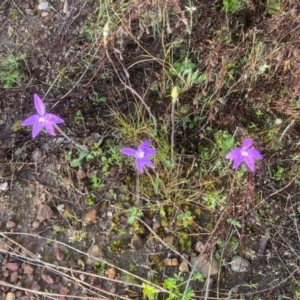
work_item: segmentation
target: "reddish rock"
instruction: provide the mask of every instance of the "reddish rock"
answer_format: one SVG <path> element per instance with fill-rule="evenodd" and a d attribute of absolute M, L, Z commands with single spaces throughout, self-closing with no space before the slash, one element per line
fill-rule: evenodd
<path fill-rule="evenodd" d="M 11 271 L 15 271 L 18 270 L 19 267 L 17 263 L 7 263 L 6 266 L 7 269 Z"/>
<path fill-rule="evenodd" d="M 23 265 L 24 273 L 28 275 L 33 275 L 34 271 L 34 269 L 31 265 L 27 264 L 25 264 Z"/>
<path fill-rule="evenodd" d="M 54 280 L 52 276 L 44 274 L 42 274 L 41 277 L 43 280 L 44 281 L 48 283 L 49 284 L 53 284 L 54 282 Z"/>
<path fill-rule="evenodd" d="M 51 208 L 47 205 L 43 204 L 42 203 L 39 207 L 37 215 L 37 220 L 42 221 L 49 219 L 54 217 L 54 213 Z"/>
<path fill-rule="evenodd" d="M 31 290 L 32 292 L 36 291 L 40 291 L 41 289 L 40 285 L 35 281 L 32 283 Z"/>
<path fill-rule="evenodd" d="M 64 260 L 64 255 L 63 251 L 59 248 L 57 247 L 55 250 L 55 256 L 57 260 L 62 261 Z"/>
<path fill-rule="evenodd" d="M 16 227 L 16 223 L 12 221 L 8 221 L 6 224 L 6 228 L 9 230 Z"/>
<path fill-rule="evenodd" d="M 11 273 L 10 276 L 10 281 L 11 283 L 15 283 L 17 280 L 19 276 L 18 272 L 16 271 L 15 271 Z"/>

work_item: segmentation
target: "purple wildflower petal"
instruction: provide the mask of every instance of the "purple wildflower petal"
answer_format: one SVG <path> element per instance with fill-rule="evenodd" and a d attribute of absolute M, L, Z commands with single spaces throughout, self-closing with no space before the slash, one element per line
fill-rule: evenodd
<path fill-rule="evenodd" d="M 149 149 L 145 150 L 145 155 L 147 156 L 151 156 L 156 154 L 157 152 L 157 150 L 152 148 L 147 148 Z"/>
<path fill-rule="evenodd" d="M 32 133 L 32 137 L 34 138 L 39 134 L 42 129 L 43 129 L 44 125 L 42 122 L 36 122 L 33 124 Z"/>
<path fill-rule="evenodd" d="M 45 120 L 49 121 L 49 122 L 58 124 L 60 123 L 64 123 L 64 120 L 63 120 L 57 116 L 53 114 L 49 113 L 46 113 L 44 116 Z"/>
<path fill-rule="evenodd" d="M 147 158 L 144 158 L 143 161 L 143 163 L 147 166 L 151 168 L 154 168 L 154 166 L 152 162 L 152 161 Z"/>
<path fill-rule="evenodd" d="M 45 111 L 45 107 L 44 104 L 41 99 L 37 94 L 34 94 L 34 99 L 35 107 L 39 115 L 44 115 Z"/>
<path fill-rule="evenodd" d="M 119 150 L 121 151 L 120 152 L 126 155 L 132 156 L 136 156 L 137 152 L 135 149 L 131 148 L 123 148 Z"/>
<path fill-rule="evenodd" d="M 242 147 L 244 149 L 249 148 L 252 144 L 253 142 L 251 138 L 248 138 L 243 142 Z"/>
<path fill-rule="evenodd" d="M 27 126 L 32 125 L 38 122 L 40 117 L 40 116 L 36 114 L 31 116 L 30 117 L 23 121 L 21 125 L 23 126 Z"/>
<path fill-rule="evenodd" d="M 251 156 L 256 159 L 260 159 L 259 160 L 263 158 L 262 154 L 257 150 L 253 148 L 250 148 L 252 149 L 248 149 L 250 150 L 248 151 Z"/>
<path fill-rule="evenodd" d="M 232 150 L 224 157 L 227 159 L 234 159 L 239 156 L 240 156 L 241 148 L 236 148 Z"/>
<path fill-rule="evenodd" d="M 232 168 L 235 169 L 239 167 L 242 163 L 244 159 L 243 158 L 242 156 L 237 156 L 239 157 L 235 157 L 234 162 Z"/>
<path fill-rule="evenodd" d="M 253 157 L 249 156 L 246 156 L 244 159 L 244 161 L 249 169 L 253 172 L 255 168 L 254 161 Z"/>
<path fill-rule="evenodd" d="M 140 145 L 138 149 L 145 152 L 145 150 L 146 152 L 148 148 L 151 143 L 151 140 L 147 140 L 145 141 Z"/>
<path fill-rule="evenodd" d="M 53 123 L 51 121 L 45 120 L 44 124 L 45 128 L 50 135 L 54 136 L 56 135 L 54 130 Z"/>
<path fill-rule="evenodd" d="M 142 159 L 136 158 L 136 160 L 135 160 L 137 168 L 139 172 L 143 173 L 144 169 L 144 161 Z"/>

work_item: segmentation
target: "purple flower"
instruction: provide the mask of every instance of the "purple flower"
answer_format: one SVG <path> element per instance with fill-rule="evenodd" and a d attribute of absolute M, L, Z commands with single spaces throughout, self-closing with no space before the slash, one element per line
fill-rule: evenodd
<path fill-rule="evenodd" d="M 255 167 L 254 163 L 254 159 L 258 159 L 259 160 L 263 158 L 262 154 L 256 149 L 252 147 L 251 148 L 252 143 L 252 139 L 251 138 L 247 138 L 243 143 L 241 148 L 236 148 L 230 151 L 225 157 L 227 159 L 232 159 L 234 160 L 233 167 L 231 168 L 235 169 L 237 168 L 244 162 L 251 171 L 254 171 Z"/>
<path fill-rule="evenodd" d="M 140 145 L 137 150 L 136 150 L 132 148 L 124 148 L 120 149 L 120 152 L 126 155 L 135 157 L 135 160 L 137 168 L 141 173 L 143 172 L 145 165 L 151 168 L 155 168 L 149 157 L 157 153 L 157 150 L 153 149 L 154 148 L 149 148 L 149 146 L 151 142 L 150 140 L 146 140 L 141 144 Z"/>
<path fill-rule="evenodd" d="M 45 113 L 45 108 L 44 104 L 41 99 L 37 94 L 34 94 L 34 102 L 36 110 L 38 114 L 33 115 L 28 118 L 24 121 L 23 120 L 22 126 L 26 126 L 33 125 L 32 134 L 33 138 L 35 138 L 40 132 L 44 127 L 48 132 L 50 135 L 55 136 L 55 134 L 53 124 L 63 123 L 64 122 L 62 119 L 55 115 L 50 113 Z"/>

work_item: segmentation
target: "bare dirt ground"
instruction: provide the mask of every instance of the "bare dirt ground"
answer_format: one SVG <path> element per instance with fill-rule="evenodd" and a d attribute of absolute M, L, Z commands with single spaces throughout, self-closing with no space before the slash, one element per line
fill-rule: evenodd
<path fill-rule="evenodd" d="M 0 206 L 0 299 L 300 299 L 300 235 L 298 229 L 300 210 L 299 193 L 299 128 L 300 6 L 298 1 L 286 0 L 280 1 L 124 1 L 52 0 L 47 10 L 38 10 L 39 1 L 3 0 L 0 4 Z M 58 132 L 55 138 L 43 131 L 33 140 L 30 127 L 21 127 L 22 121 L 34 113 L 33 96 L 35 92 L 42 97 L 48 110 L 64 119 L 65 123 L 59 126 L 74 142 Z M 231 136 L 238 146 L 250 135 L 263 156 L 254 173 L 244 170 L 234 172 L 224 159 Z M 130 160 L 119 154 L 120 147 L 135 146 L 150 137 L 159 153 L 155 162 L 155 169 L 143 175 L 137 174 Z M 172 106 L 171 91 L 175 84 L 179 87 L 179 102 Z M 224 10 L 224 3 L 243 3 L 239 9 Z M 77 148 L 74 141 L 88 150 Z"/>

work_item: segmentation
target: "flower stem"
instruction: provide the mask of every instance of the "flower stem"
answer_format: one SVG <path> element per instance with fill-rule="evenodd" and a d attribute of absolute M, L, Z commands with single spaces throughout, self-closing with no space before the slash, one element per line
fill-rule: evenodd
<path fill-rule="evenodd" d="M 66 139 L 72 143 L 78 148 L 84 151 L 89 151 L 88 148 L 77 143 L 71 138 L 64 133 L 56 124 L 53 124 L 56 130 L 58 130 Z"/>

